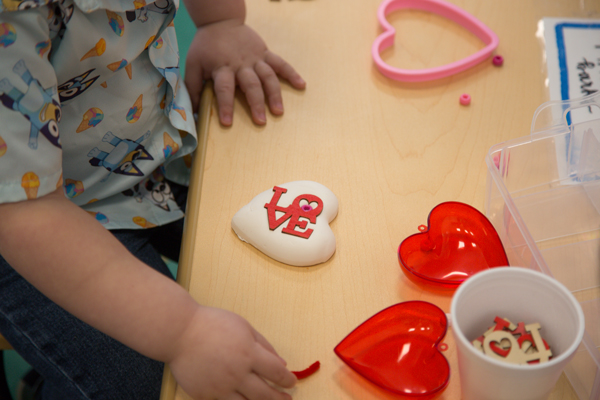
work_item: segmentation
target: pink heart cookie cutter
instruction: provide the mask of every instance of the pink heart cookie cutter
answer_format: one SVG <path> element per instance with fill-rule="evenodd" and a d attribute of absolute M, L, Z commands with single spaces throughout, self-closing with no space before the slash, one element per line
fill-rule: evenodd
<path fill-rule="evenodd" d="M 452 4 L 439 0 L 384 0 L 378 8 L 378 17 L 380 25 L 384 28 L 384 33 L 377 37 L 372 46 L 372 56 L 379 71 L 389 78 L 401 81 L 416 82 L 440 79 L 468 69 L 488 58 L 496 48 L 499 42 L 497 35 L 488 27 L 472 15 Z M 474 34 L 486 44 L 484 48 L 469 56 L 458 61 L 434 68 L 408 70 L 396 68 L 389 65 L 382 60 L 380 53 L 387 48 L 393 45 L 396 31 L 386 19 L 388 14 L 401 9 L 416 9 L 437 14 L 459 24 Z"/>

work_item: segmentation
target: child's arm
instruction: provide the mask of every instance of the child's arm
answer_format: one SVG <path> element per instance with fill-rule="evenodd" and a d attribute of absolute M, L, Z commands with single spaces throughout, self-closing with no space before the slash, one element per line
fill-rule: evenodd
<path fill-rule="evenodd" d="M 265 94 L 271 112 L 276 115 L 280 115 L 284 112 L 278 75 L 287 80 L 297 89 L 303 89 L 306 83 L 295 70 L 279 56 L 269 51 L 264 42 L 257 33 L 245 24 L 245 7 L 244 0 L 185 0 L 185 5 L 198 30 L 187 54 L 185 82 L 192 99 L 193 109 L 197 109 L 203 80 L 213 79 L 221 123 L 227 126 L 232 124 L 234 92 L 237 85 L 243 91 L 249 104 L 254 122 L 261 125 L 266 123 L 265 104 Z"/>
<path fill-rule="evenodd" d="M 262 336 L 242 318 L 226 311 L 198 305 L 188 293 L 175 283 L 142 263 L 129 253 L 112 234 L 58 191 L 34 200 L 0 205 L 0 253 L 21 275 L 48 297 L 77 317 L 143 354 L 155 359 L 169 363 L 177 381 L 188 394 L 198 399 L 238 398 L 240 394 L 249 399 L 290 399 L 290 395 L 278 391 L 267 384 L 265 379 L 283 387 L 292 387 L 297 379 L 285 367 L 285 363 Z"/>

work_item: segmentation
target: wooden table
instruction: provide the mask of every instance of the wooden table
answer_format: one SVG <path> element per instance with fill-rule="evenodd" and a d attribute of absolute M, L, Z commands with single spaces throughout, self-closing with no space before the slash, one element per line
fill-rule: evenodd
<path fill-rule="evenodd" d="M 260 33 L 271 49 L 289 61 L 308 82 L 305 92 L 282 85 L 286 114 L 282 117 L 269 116 L 266 128 L 253 125 L 243 98 L 238 96 L 233 128 L 219 126 L 213 104 L 204 110 L 200 128 L 207 143 L 205 157 L 197 156 L 191 195 L 179 280 L 201 304 L 225 308 L 246 317 L 275 347 L 293 371 L 303 369 L 318 359 L 322 369 L 290 391 L 296 400 L 371 399 L 397 399 L 358 376 L 334 355 L 333 348 L 351 331 L 375 313 L 395 303 L 415 299 L 428 301 L 448 312 L 452 296 L 424 290 L 406 278 L 399 267 L 396 250 L 401 240 L 416 232 L 434 206 L 445 201 L 461 201 L 482 210 L 487 189 L 484 157 L 492 144 L 529 134 L 533 112 L 548 99 L 542 44 L 536 35 L 538 21 L 545 16 L 599 18 L 600 2 L 503 0 L 499 1 L 451 0 L 455 4 L 474 15 L 497 33 L 501 41 L 496 52 L 505 58 L 503 67 L 494 67 L 490 60 L 453 77 L 426 83 L 400 83 L 384 77 L 375 68 L 369 53 L 372 42 L 381 31 L 376 16 L 380 0 L 331 0 L 294 1 L 247 0 L 248 23 Z M 257 194 L 279 184 L 296 180 L 314 180 L 330 188 L 339 198 L 340 212 L 331 225 L 337 240 L 336 254 L 326 263 L 308 268 L 291 267 L 277 262 L 237 238 L 230 225 L 232 216 Z M 473 34 L 439 16 L 417 11 L 398 11 L 388 19 L 397 29 L 396 46 L 383 54 L 388 63 L 404 68 L 432 67 L 455 61 L 484 47 Z M 454 341 L 448 331 L 446 356 L 451 364 L 451 381 L 440 399 L 460 399 L 460 386 Z M 563 375 L 551 396 L 551 400 L 578 399 Z M 188 399 L 166 372 L 162 399 Z M 458 105 L 462 93 L 471 94 L 470 106 Z"/>

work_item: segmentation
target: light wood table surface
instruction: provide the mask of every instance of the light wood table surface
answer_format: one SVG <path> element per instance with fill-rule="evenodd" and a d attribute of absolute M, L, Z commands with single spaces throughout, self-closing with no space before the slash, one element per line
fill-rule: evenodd
<path fill-rule="evenodd" d="M 380 0 L 247 0 L 248 24 L 260 33 L 271 49 L 291 63 L 307 81 L 306 91 L 297 91 L 283 83 L 284 117 L 269 116 L 266 127 L 253 125 L 243 99 L 238 95 L 233 128 L 219 126 L 214 104 L 205 109 L 200 130 L 207 133 L 205 158 L 195 157 L 195 182 L 190 195 L 184 252 L 180 265 L 183 272 L 179 279 L 199 303 L 231 310 L 248 319 L 276 348 L 292 370 L 302 370 L 318 359 L 322 369 L 289 392 L 298 400 L 371 399 L 398 399 L 364 380 L 335 356 L 333 349 L 348 333 L 374 314 L 395 303 L 410 300 L 425 300 L 449 312 L 451 296 L 422 289 L 407 279 L 398 265 L 397 248 L 402 240 L 417 231 L 435 205 L 447 201 L 461 201 L 482 210 L 486 193 L 486 166 L 483 160 L 489 148 L 496 143 L 529 134 L 533 112 L 548 99 L 542 41 L 536 36 L 539 20 L 545 16 L 599 18 L 600 1 L 451 0 L 494 30 L 501 40 L 496 53 L 505 57 L 503 67 L 492 66 L 491 59 L 451 78 L 421 83 L 401 83 L 386 78 L 375 69 L 370 54 L 371 44 L 381 31 L 376 16 Z M 308 268 L 292 267 L 277 262 L 237 238 L 230 225 L 234 214 L 258 194 L 276 185 L 297 180 L 313 180 L 330 188 L 339 197 L 339 214 L 331 225 L 337 241 L 337 252 L 325 263 Z M 395 47 L 383 54 L 388 63 L 403 68 L 433 67 L 460 59 L 484 47 L 480 40 L 461 27 L 437 15 L 416 11 L 399 11 L 388 18 L 397 29 Z M 449 347 L 444 353 L 451 365 L 451 381 L 440 399 L 460 399 L 460 383 L 454 343 L 450 330 L 444 341 Z M 578 399 L 563 374 L 550 399 L 557 400 Z M 163 388 L 163 400 L 188 398 L 166 373 Z M 473 99 L 469 106 L 459 106 L 459 95 L 469 93 Z"/>

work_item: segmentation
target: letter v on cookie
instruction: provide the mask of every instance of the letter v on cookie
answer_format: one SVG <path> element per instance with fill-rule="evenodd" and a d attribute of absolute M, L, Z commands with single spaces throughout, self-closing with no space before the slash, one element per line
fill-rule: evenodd
<path fill-rule="evenodd" d="M 310 266 L 325 262 L 334 254 L 336 247 L 335 237 L 329 225 L 338 213 L 338 200 L 332 191 L 323 185 L 312 181 L 295 181 L 275 186 L 259 194 L 237 212 L 232 219 L 231 227 L 241 240 L 250 244 L 268 256 L 283 263 L 295 266 Z"/>

